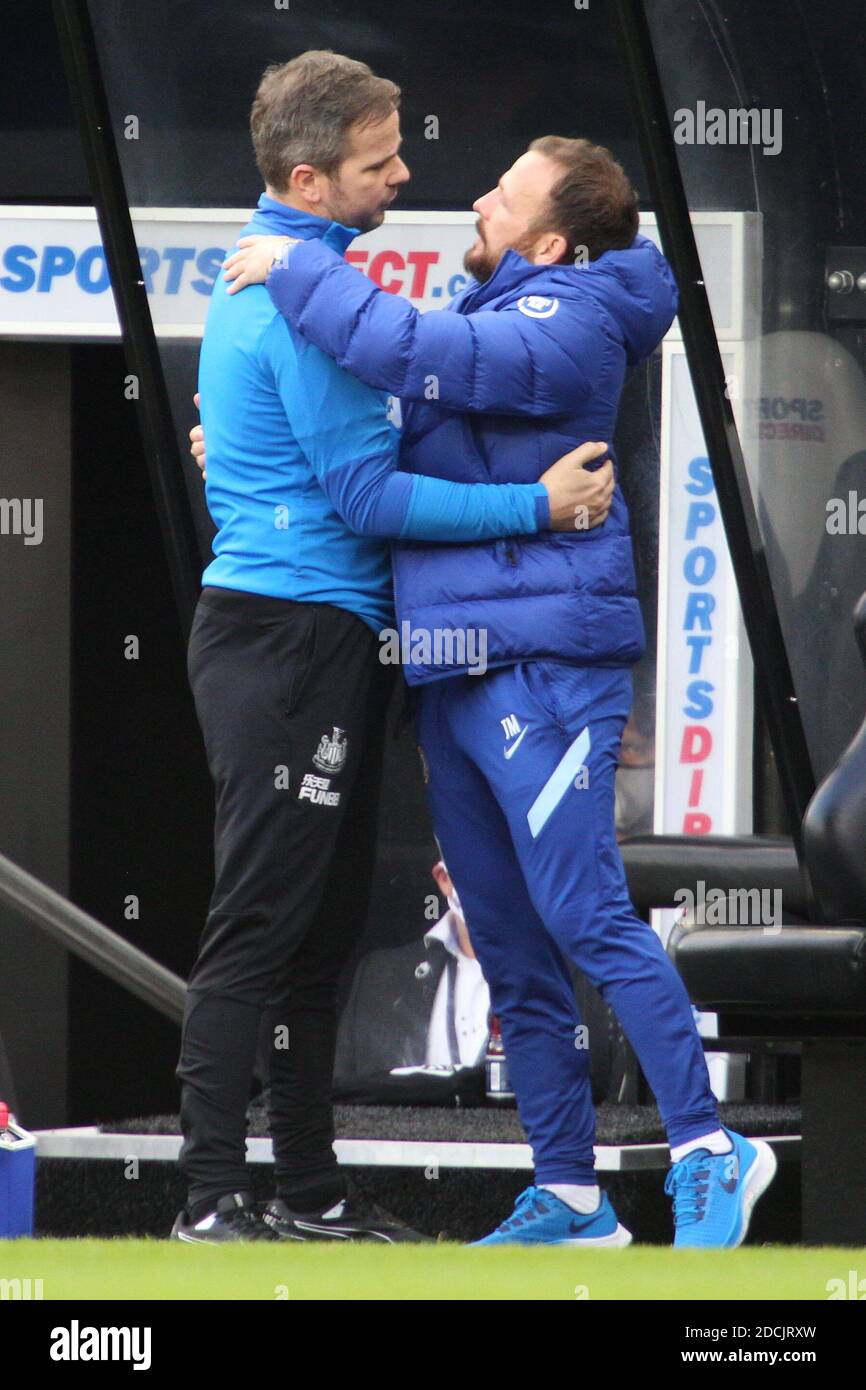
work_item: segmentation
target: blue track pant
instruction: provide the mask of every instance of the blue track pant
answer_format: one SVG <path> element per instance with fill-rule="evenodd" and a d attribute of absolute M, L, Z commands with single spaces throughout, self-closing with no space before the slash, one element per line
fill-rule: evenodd
<path fill-rule="evenodd" d="M 656 1098 L 672 1147 L 719 1128 L 718 1112 L 687 992 L 654 931 L 635 914 L 614 832 L 614 782 L 621 736 L 632 699 L 631 673 L 626 669 L 578 667 L 554 661 L 531 661 L 485 673 L 440 679 L 419 689 L 416 732 L 429 769 L 429 794 L 435 830 L 462 903 L 473 944 L 490 988 L 492 1008 L 500 1018 L 510 1075 L 522 1122 L 533 1149 L 537 1182 L 594 1183 L 594 1123 L 587 1048 L 564 956 L 570 959 L 598 989 L 617 1015 Z"/>

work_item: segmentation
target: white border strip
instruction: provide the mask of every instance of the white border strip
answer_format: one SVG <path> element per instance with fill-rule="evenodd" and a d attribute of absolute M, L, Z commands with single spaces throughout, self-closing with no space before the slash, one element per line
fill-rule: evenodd
<path fill-rule="evenodd" d="M 531 1147 L 518 1143 L 482 1143 L 369 1140 L 336 1140 L 335 1149 L 339 1163 L 347 1166 L 421 1168 L 437 1166 L 458 1169 L 532 1170 Z M 182 1138 L 178 1135 L 108 1133 L 88 1126 L 35 1131 L 38 1156 L 44 1159 L 112 1160 L 125 1161 L 135 1157 L 140 1161 L 177 1162 Z M 630 1172 L 666 1169 L 670 1163 L 667 1144 L 616 1145 L 595 1147 L 596 1168 L 601 1172 Z M 252 1163 L 271 1163 L 273 1159 L 271 1140 L 263 1137 L 247 1139 L 247 1160 Z M 800 1136 L 772 1136 L 767 1139 L 781 1159 L 799 1156 Z"/>

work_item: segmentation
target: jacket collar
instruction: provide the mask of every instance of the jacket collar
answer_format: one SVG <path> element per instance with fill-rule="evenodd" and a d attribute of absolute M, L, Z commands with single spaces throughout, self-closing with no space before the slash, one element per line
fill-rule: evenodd
<path fill-rule="evenodd" d="M 465 312 L 464 306 L 470 303 L 473 309 L 543 273 L 561 275 L 574 268 L 568 265 L 558 264 L 552 265 L 548 264 L 538 265 L 531 263 L 516 251 L 509 249 L 503 254 L 491 278 L 482 284 L 470 284 L 459 303 L 460 312 Z M 610 253 L 606 252 L 587 267 L 581 269 L 580 274 L 591 273 L 594 269 L 605 268 L 605 259 Z M 631 250 L 640 238 L 636 237 Z"/>
<path fill-rule="evenodd" d="M 461 311 L 470 304 L 473 310 L 479 306 L 516 287 L 543 272 L 548 272 L 553 268 L 548 265 L 534 265 L 516 251 L 509 249 L 504 253 L 490 278 L 481 284 L 474 284 L 468 288 L 460 304 Z"/>
<path fill-rule="evenodd" d="M 305 212 L 273 199 L 263 193 L 260 197 L 251 221 L 252 225 L 272 235 L 287 235 L 303 239 L 320 239 L 342 254 L 354 238 L 360 234 L 359 229 L 347 227 L 340 223 Z"/>

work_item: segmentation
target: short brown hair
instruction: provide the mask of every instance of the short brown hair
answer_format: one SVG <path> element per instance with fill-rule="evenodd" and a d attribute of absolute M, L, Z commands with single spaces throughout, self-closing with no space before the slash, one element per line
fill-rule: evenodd
<path fill-rule="evenodd" d="M 269 66 L 263 75 L 251 110 L 250 126 L 258 168 L 265 183 L 280 193 L 286 193 L 293 168 L 305 162 L 332 176 L 348 153 L 348 135 L 352 126 L 374 124 L 386 119 L 399 106 L 400 90 L 393 82 L 376 76 L 366 64 L 327 50 L 310 50 L 283 64 Z"/>
<path fill-rule="evenodd" d="M 533 140 L 528 149 L 546 155 L 562 167 L 562 176 L 552 188 L 548 205 L 535 224 L 538 229 L 555 230 L 565 237 L 568 244 L 566 259 L 573 261 L 579 247 L 586 247 L 588 260 L 592 261 L 608 250 L 628 248 L 637 233 L 639 224 L 638 197 L 624 170 L 606 147 L 591 144 L 588 140 L 549 135 Z"/>

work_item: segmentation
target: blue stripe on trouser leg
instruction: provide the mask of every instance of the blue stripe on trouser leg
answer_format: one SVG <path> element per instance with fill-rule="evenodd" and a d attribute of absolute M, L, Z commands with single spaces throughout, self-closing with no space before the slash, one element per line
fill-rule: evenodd
<path fill-rule="evenodd" d="M 590 1092 L 588 1052 L 574 1046 L 581 1021 L 568 968 L 531 903 L 516 856 L 506 820 L 482 774 L 456 745 L 440 715 L 443 695 L 457 683 L 453 678 L 423 687 L 417 730 L 429 765 L 428 795 L 435 828 L 448 869 L 457 885 L 472 941 L 490 989 L 492 1008 L 500 1018 L 511 1080 L 517 1096 L 521 1120 L 534 1153 L 537 1180 L 545 1182 L 594 1183 L 595 1121 Z"/>
<path fill-rule="evenodd" d="M 489 672 L 484 678 L 468 677 L 438 682 L 438 746 L 424 740 L 430 766 L 451 745 L 473 765 L 507 821 L 511 842 L 503 852 L 516 859 L 532 905 L 561 952 L 578 966 L 616 1012 L 654 1093 L 671 1144 L 679 1144 L 719 1127 L 718 1112 L 687 993 L 653 930 L 637 916 L 630 901 L 614 828 L 614 781 L 620 741 L 632 694 L 628 670 L 571 667 L 555 662 L 533 662 Z M 585 726 L 589 730 L 590 746 L 582 774 L 573 778 L 534 836 L 527 819 L 530 810 Z M 514 986 L 524 968 L 519 937 L 498 952 L 496 962 L 502 992 Z M 536 1126 L 545 1160 L 555 1161 L 558 1145 L 568 1140 L 560 1118 L 552 1107 Z M 465 867 L 466 884 L 456 881 L 462 899 L 488 850 L 474 828 L 463 832 L 473 843 Z M 514 999 L 520 1038 L 545 1009 L 530 1001 Z M 456 822 L 451 838 L 459 840 L 464 803 L 437 797 L 437 815 Z M 559 1065 L 559 1054 L 536 1059 L 541 1066 Z M 487 928 L 493 935 L 510 930 L 503 922 Z M 552 1081 L 545 1083 L 545 1094 L 555 1089 Z"/>
<path fill-rule="evenodd" d="M 589 730 L 585 727 L 569 747 L 529 809 L 526 817 L 532 838 L 537 837 L 554 811 L 568 792 L 580 770 L 585 764 L 591 745 Z"/>

